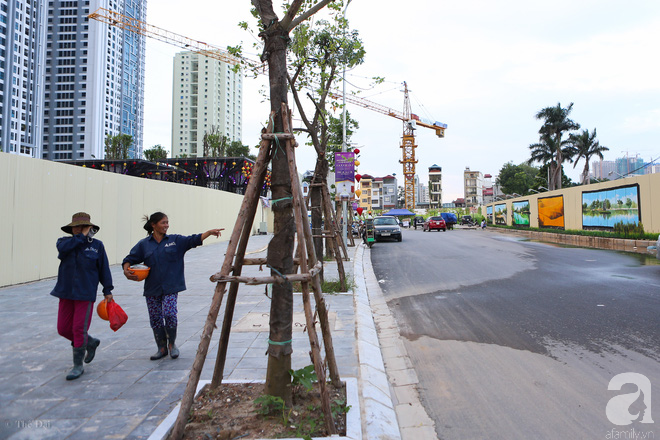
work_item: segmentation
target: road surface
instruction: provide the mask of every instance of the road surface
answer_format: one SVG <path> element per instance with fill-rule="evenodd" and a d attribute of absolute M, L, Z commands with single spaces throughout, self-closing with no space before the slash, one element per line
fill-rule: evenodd
<path fill-rule="evenodd" d="M 420 395 L 441 439 L 579 439 L 634 438 L 660 438 L 660 397 L 652 410 L 650 396 L 640 396 L 625 414 L 640 414 L 630 425 L 615 425 L 607 418 L 606 407 L 613 397 L 638 391 L 632 382 L 619 390 L 608 390 L 609 381 L 619 373 L 634 372 L 645 375 L 650 381 L 656 396 L 660 396 L 660 266 L 655 259 L 609 251 L 566 247 L 527 241 L 490 230 L 456 229 L 448 232 L 428 232 L 405 230 L 402 243 L 384 242 L 375 244 L 371 251 L 374 270 L 398 325 L 412 363 L 420 380 Z M 655 423 L 641 423 L 650 420 L 643 411 L 648 411 Z"/>

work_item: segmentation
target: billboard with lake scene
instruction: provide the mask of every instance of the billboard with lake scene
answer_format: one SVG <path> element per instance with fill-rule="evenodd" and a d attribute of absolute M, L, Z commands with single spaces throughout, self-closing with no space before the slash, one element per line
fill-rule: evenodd
<path fill-rule="evenodd" d="M 493 206 L 487 206 L 487 220 L 488 224 L 493 224 Z"/>
<path fill-rule="evenodd" d="M 520 226 L 530 226 L 530 211 L 529 200 L 518 202 L 513 202 L 512 214 L 512 221 L 513 225 Z"/>
<path fill-rule="evenodd" d="M 638 185 L 627 186 L 598 191 L 582 192 L 582 223 L 583 229 L 613 228 L 616 223 L 620 222 L 624 224 L 637 224 L 641 221 L 639 207 L 639 190 Z"/>

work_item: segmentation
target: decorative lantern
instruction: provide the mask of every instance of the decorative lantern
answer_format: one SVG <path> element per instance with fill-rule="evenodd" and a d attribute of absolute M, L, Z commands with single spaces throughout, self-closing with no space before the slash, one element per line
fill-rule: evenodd
<path fill-rule="evenodd" d="M 357 148 L 356 147 L 353 151 L 356 155 L 360 153 L 360 150 Z"/>
<path fill-rule="evenodd" d="M 362 193 L 361 189 L 357 189 L 356 191 L 355 189 L 355 195 L 358 197 L 360 197 Z"/>
<path fill-rule="evenodd" d="M 360 174 L 356 174 L 355 176 L 355 180 L 359 183 L 361 179 L 362 176 Z"/>
<path fill-rule="evenodd" d="M 362 207 L 358 207 L 356 210 L 358 214 L 358 215 L 362 215 L 363 212 L 363 208 Z"/>
<path fill-rule="evenodd" d="M 354 162 L 355 166 L 359 166 L 360 165 L 360 161 L 359 160 L 355 160 Z"/>

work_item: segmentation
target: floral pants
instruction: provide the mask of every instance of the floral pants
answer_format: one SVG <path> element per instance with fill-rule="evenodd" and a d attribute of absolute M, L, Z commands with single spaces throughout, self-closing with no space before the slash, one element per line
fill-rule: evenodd
<path fill-rule="evenodd" d="M 173 293 L 160 296 L 145 296 L 149 315 L 151 329 L 168 328 L 177 328 L 177 303 L 178 293 Z"/>

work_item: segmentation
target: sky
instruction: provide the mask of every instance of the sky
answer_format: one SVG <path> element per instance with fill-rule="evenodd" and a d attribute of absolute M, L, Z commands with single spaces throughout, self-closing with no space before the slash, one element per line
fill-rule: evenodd
<path fill-rule="evenodd" d="M 428 166 L 439 165 L 443 170 L 443 203 L 463 196 L 463 173 L 466 168 L 495 176 L 506 162 L 521 163 L 529 159 L 529 145 L 538 142 L 541 122 L 534 117 L 544 107 L 574 103 L 570 118 L 592 132 L 595 128 L 601 145 L 609 147 L 605 160 L 638 155 L 646 162 L 660 157 L 660 2 L 656 0 L 557 0 L 550 2 L 519 0 L 445 2 L 434 0 L 418 0 L 410 3 L 391 0 L 353 0 L 346 11 L 351 27 L 358 30 L 366 50 L 365 63 L 346 74 L 347 92 L 359 91 L 359 96 L 399 111 L 403 111 L 403 81 L 408 83 L 413 113 L 448 125 L 444 139 L 437 138 L 432 130 L 421 128 L 416 131 L 416 170 L 422 182 L 428 182 Z M 246 55 L 257 59 L 261 50 L 252 47 L 259 39 L 237 26 L 242 20 L 253 24 L 249 0 L 212 2 L 199 0 L 186 0 L 184 9 L 176 0 L 148 2 L 147 23 L 222 48 L 242 43 Z M 174 54 L 182 49 L 148 38 L 146 51 L 144 149 L 157 144 L 171 148 L 172 67 Z M 361 150 L 359 173 L 380 176 L 395 173 L 402 186 L 401 148 L 402 121 L 359 107 L 347 107 L 360 126 L 350 141 Z M 270 107 L 259 92 L 268 81 L 263 77 L 244 79 L 243 124 L 243 144 L 256 145 Z M 299 172 L 314 168 L 315 152 L 298 139 L 297 160 Z M 584 163 L 564 165 L 566 174 L 577 182 Z M 385 77 L 385 82 L 371 90 L 369 79 L 375 76 Z M 273 0 L 277 11 L 283 1 Z"/>

